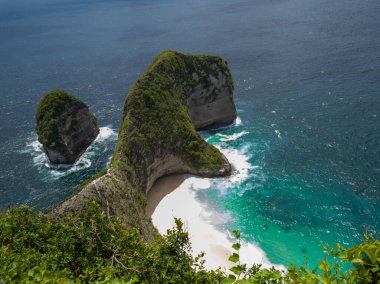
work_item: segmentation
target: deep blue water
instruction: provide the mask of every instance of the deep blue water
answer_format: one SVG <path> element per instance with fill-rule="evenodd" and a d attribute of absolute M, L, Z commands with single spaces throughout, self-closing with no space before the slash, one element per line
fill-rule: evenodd
<path fill-rule="evenodd" d="M 234 149 L 247 159 L 247 177 L 223 190 L 218 182 L 199 197 L 221 212 L 228 212 L 232 217 L 225 228 L 242 230 L 245 240 L 256 242 L 266 251 L 270 261 L 302 264 L 305 252 L 312 264 L 321 258 L 320 241 L 332 245 L 337 241 L 349 245 L 360 241 L 364 226 L 380 230 L 380 16 L 380 2 L 376 0 L 361 1 L 345 0 L 255 0 L 247 1 L 207 0 L 178 1 L 170 0 L 143 1 L 124 0 L 93 1 L 67 0 L 0 0 L 0 207 L 25 204 L 43 210 L 61 201 L 86 179 L 106 166 L 113 151 L 125 96 L 133 83 L 160 51 L 170 48 L 186 52 L 220 54 L 228 60 L 235 80 L 235 98 L 241 125 L 202 134 L 212 143 L 224 149 Z M 106 135 L 91 149 L 78 165 L 70 169 L 50 169 L 36 143 L 34 111 L 40 98 L 50 90 L 62 87 L 83 99 L 95 114 Z M 245 133 L 239 139 L 231 139 L 237 133 Z"/>

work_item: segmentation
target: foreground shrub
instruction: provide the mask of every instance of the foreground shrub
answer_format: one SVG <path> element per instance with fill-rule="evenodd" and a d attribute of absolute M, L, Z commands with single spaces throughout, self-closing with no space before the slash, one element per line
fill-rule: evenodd
<path fill-rule="evenodd" d="M 191 255 L 188 235 L 183 229 L 183 225 L 180 220 L 176 220 L 176 227 L 168 231 L 166 236 L 159 236 L 155 242 L 147 243 L 141 237 L 139 232 L 135 229 L 127 227 L 117 219 L 110 219 L 101 211 L 96 203 L 90 203 L 86 210 L 78 216 L 72 215 L 55 220 L 48 218 L 41 213 L 33 213 L 31 209 L 27 207 L 12 208 L 7 213 L 0 215 L 0 283 L 68 283 L 70 279 L 77 283 L 100 282 L 109 282 L 113 279 L 122 279 L 126 283 L 211 283 L 217 281 L 221 276 L 220 272 L 206 272 L 199 259 L 194 259 Z"/>
<path fill-rule="evenodd" d="M 219 270 L 208 271 L 204 269 L 202 255 L 195 258 L 191 256 L 191 247 L 188 234 L 184 230 L 181 220 L 175 219 L 176 226 L 164 236 L 158 236 L 154 242 L 148 243 L 142 239 L 138 230 L 126 226 L 118 219 L 112 219 L 101 211 L 95 202 L 90 202 L 85 211 L 78 215 L 61 216 L 57 219 L 51 219 L 40 213 L 35 213 L 28 207 L 13 208 L 0 215 L 0 283 L 227 283 L 380 283 L 380 241 L 371 235 L 365 235 L 364 242 L 350 248 L 345 248 L 339 245 L 333 249 L 325 248 L 328 255 L 335 258 L 332 265 L 326 260 L 319 263 L 317 268 L 301 267 L 290 265 L 287 273 L 274 269 L 263 269 L 260 264 L 248 267 L 240 262 L 241 235 L 237 230 L 233 232 L 237 240 L 233 246 L 234 252 L 229 259 L 234 265 L 228 274 Z M 344 263 L 350 263 L 352 268 L 346 271 L 342 268 Z"/>

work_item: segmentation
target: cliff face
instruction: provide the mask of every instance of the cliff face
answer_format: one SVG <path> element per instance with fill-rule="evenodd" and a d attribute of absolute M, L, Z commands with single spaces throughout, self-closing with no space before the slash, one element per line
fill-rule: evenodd
<path fill-rule="evenodd" d="M 227 125 L 233 122 L 236 117 L 236 109 L 233 100 L 233 86 L 231 76 L 223 62 L 211 63 L 210 67 L 214 70 L 211 74 L 194 72 L 192 75 L 195 85 L 190 92 L 186 95 L 186 99 L 189 110 L 190 116 L 194 125 L 197 130 L 201 130 L 215 128 Z"/>
<path fill-rule="evenodd" d="M 96 122 L 96 118 L 91 114 L 87 106 L 78 99 L 61 90 L 56 90 L 51 92 L 41 100 L 37 109 L 36 116 L 37 124 L 36 128 L 39 140 L 42 143 L 50 162 L 57 164 L 69 164 L 74 163 L 94 140 L 99 132 Z"/>
<path fill-rule="evenodd" d="M 155 230 L 150 222 L 146 218 L 144 212 L 146 194 L 154 182 L 160 177 L 168 174 L 179 173 L 188 173 L 208 177 L 228 176 L 231 171 L 231 166 L 225 157 L 214 147 L 206 143 L 196 131 L 195 127 L 201 129 L 216 126 L 222 126 L 233 121 L 236 115 L 232 97 L 233 86 L 231 76 L 225 61 L 219 57 L 213 56 L 201 56 L 185 55 L 177 52 L 167 51 L 160 54 L 152 63 L 146 72 L 135 84 L 131 89 L 126 99 L 118 141 L 111 166 L 104 175 L 90 182 L 84 186 L 75 194 L 55 209 L 54 212 L 66 212 L 80 210 L 86 200 L 94 197 L 101 205 L 103 210 L 124 220 L 127 224 L 140 228 L 144 236 L 149 239 L 154 236 Z"/>

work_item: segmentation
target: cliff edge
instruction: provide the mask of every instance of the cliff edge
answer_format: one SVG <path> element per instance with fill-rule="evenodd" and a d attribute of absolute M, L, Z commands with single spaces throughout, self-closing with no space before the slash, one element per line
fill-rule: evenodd
<path fill-rule="evenodd" d="M 118 141 L 110 168 L 100 173 L 82 186 L 68 199 L 54 209 L 53 214 L 80 211 L 87 199 L 95 199 L 100 203 L 102 210 L 108 214 L 121 218 L 126 224 L 139 228 L 146 239 L 152 239 L 157 232 L 145 215 L 146 194 L 156 180 L 164 175 L 186 173 L 209 177 L 228 176 L 231 172 L 231 165 L 219 150 L 205 142 L 195 130 L 226 125 L 235 120 L 236 112 L 232 97 L 233 83 L 226 61 L 219 57 L 203 55 L 197 56 L 171 51 L 165 51 L 158 56 L 134 85 L 127 96 L 124 106 Z"/>
<path fill-rule="evenodd" d="M 42 98 L 37 108 L 36 115 L 36 130 L 38 135 L 38 139 L 43 145 L 46 154 L 51 163 L 60 164 L 72 164 L 78 159 L 97 136 L 99 132 L 97 125 L 95 116 L 91 114 L 87 106 L 77 98 L 62 90 L 54 90 Z"/>

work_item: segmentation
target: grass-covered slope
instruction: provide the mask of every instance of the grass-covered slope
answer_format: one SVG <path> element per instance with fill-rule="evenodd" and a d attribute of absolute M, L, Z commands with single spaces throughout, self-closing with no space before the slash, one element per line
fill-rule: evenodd
<path fill-rule="evenodd" d="M 195 87 L 200 86 L 206 90 L 210 89 L 221 73 L 227 80 L 227 86 L 232 93 L 233 86 L 231 76 L 225 61 L 219 57 L 186 55 L 171 51 L 165 51 L 154 60 L 147 70 L 131 89 L 126 99 L 122 117 L 118 140 L 111 167 L 97 178 L 83 186 L 70 198 L 57 207 L 53 212 L 60 212 L 81 211 L 84 203 L 89 199 L 95 199 L 100 203 L 102 210 L 120 218 L 128 225 L 139 228 L 144 236 L 151 240 L 156 232 L 151 223 L 145 218 L 146 193 L 157 178 L 167 174 L 180 173 L 188 173 L 211 177 L 222 176 L 230 174 L 231 166 L 219 150 L 205 142 L 198 134 L 190 117 L 187 101 Z M 205 92 L 210 96 L 217 97 L 219 93 Z M 209 98 L 211 105 L 214 98 Z"/>

